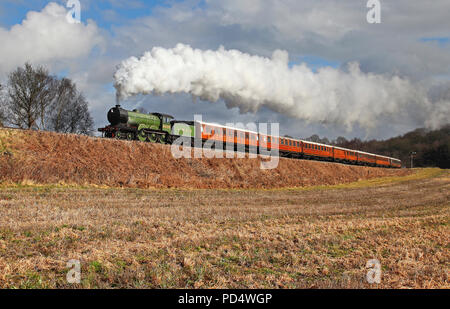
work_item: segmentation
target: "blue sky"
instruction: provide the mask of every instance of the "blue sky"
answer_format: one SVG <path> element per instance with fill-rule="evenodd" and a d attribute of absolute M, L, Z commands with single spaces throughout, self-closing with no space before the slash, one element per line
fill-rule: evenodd
<path fill-rule="evenodd" d="M 130 2 L 117 0 L 118 1 L 103 0 L 91 1 L 93 0 L 86 1 L 80 0 L 82 11 L 81 18 L 83 23 L 92 18 L 100 28 L 112 32 L 113 27 L 119 27 L 143 17 L 152 16 L 155 8 L 169 8 L 175 3 L 184 2 L 181 0 L 157 0 L 135 1 Z M 8 28 L 14 25 L 21 23 L 29 11 L 40 11 L 47 5 L 49 1 L 43 0 L 37 0 L 19 1 L 8 0 L 0 6 L 3 12 L 7 12 L 2 17 L 1 22 L 3 27 Z M 328 60 L 314 55 L 304 55 L 290 60 L 290 66 L 296 65 L 305 62 L 315 71 L 321 67 L 330 66 L 335 68 L 339 67 L 340 62 L 332 60 Z M 204 1 L 195 1 L 191 3 L 192 9 L 202 8 L 206 5 Z M 66 0 L 56 0 L 57 3 L 66 4 Z M 60 74 L 68 72 L 65 70 L 57 73 Z"/>
<path fill-rule="evenodd" d="M 369 130 L 356 125 L 349 127 L 342 124 L 291 117 L 275 112 L 266 106 L 254 113 L 241 114 L 237 108 L 227 108 L 223 100 L 217 103 L 198 101 L 194 104 L 189 95 L 140 96 L 124 104 L 140 104 L 148 110 L 166 109 L 182 119 L 190 119 L 195 112 L 208 111 L 209 120 L 218 122 L 271 120 L 283 123 L 282 129 L 286 134 L 303 137 L 317 133 L 332 138 L 342 135 L 348 137 L 386 138 L 423 126 L 430 126 L 450 118 L 450 73 L 450 21 L 448 17 L 450 2 L 446 0 L 435 0 L 433 7 L 421 0 L 399 0 L 382 7 L 382 24 L 370 25 L 365 20 L 367 9 L 363 2 L 324 0 L 319 2 L 312 0 L 293 1 L 281 0 L 248 1 L 224 0 L 81 0 L 81 33 L 60 24 L 54 24 L 68 32 L 68 36 L 50 37 L 47 41 L 39 39 L 42 34 L 39 23 L 32 25 L 38 29 L 19 27 L 20 37 L 10 32 L 12 26 L 22 24 L 30 10 L 48 19 L 42 12 L 50 5 L 48 0 L 1 0 L 0 8 L 0 38 L 10 43 L 0 51 L 0 82 L 12 68 L 28 60 L 45 65 L 55 74 L 72 78 L 89 100 L 96 125 L 104 125 L 105 111 L 114 103 L 113 75 L 117 65 L 131 56 L 139 56 L 155 47 L 173 48 L 178 43 L 188 44 L 194 48 L 215 50 L 222 45 L 227 49 L 237 49 L 241 52 L 270 58 L 275 49 L 289 52 L 289 68 L 304 62 L 317 75 L 320 68 L 329 67 L 344 77 L 349 63 L 358 63 L 362 74 L 375 74 L 381 78 L 400 77 L 431 94 L 421 106 L 397 107 L 398 112 L 394 117 L 384 115 L 376 105 L 365 109 L 374 113 L 369 120 L 375 125 Z M 341 94 L 352 89 L 354 85 L 348 84 L 334 90 Z M 53 0 L 65 8 L 67 0 Z M 335 112 L 331 108 L 326 119 L 332 119 Z M 379 101 L 393 110 L 392 102 Z M 317 106 L 318 110 L 328 110 L 323 106 Z M 347 109 L 356 112 L 357 106 Z M 428 119 L 427 114 L 434 115 L 432 120 Z"/>
<path fill-rule="evenodd" d="M 111 25 L 124 23 L 128 20 L 151 15 L 154 7 L 159 6 L 167 7 L 174 1 L 154 0 L 144 1 L 133 4 L 127 4 L 126 1 L 109 1 L 105 0 L 91 1 L 85 1 L 81 0 L 82 11 L 83 13 L 81 17 L 84 22 L 88 19 L 93 19 L 101 28 L 109 29 Z M 25 17 L 30 10 L 35 11 L 39 11 L 45 7 L 49 1 L 41 0 L 34 0 L 20 1 L 6 0 L 1 6 L 3 12 L 1 22 L 3 26 L 8 27 L 20 23 Z M 109 10 L 115 12 L 119 18 L 116 20 L 108 19 L 104 12 Z M 67 1 L 57 0 L 53 2 L 64 4 L 68 2 Z"/>

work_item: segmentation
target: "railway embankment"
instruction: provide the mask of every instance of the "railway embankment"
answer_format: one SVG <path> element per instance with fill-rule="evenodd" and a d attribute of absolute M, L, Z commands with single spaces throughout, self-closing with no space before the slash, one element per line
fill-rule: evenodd
<path fill-rule="evenodd" d="M 177 158 L 172 155 L 171 146 L 139 142 L 97 138 L 78 135 L 48 132 L 7 129 L 3 128 L 0 132 L 0 183 L 5 184 L 46 184 L 146 188 L 190 188 L 194 189 L 261 188 L 268 189 L 272 188 L 301 187 L 320 185 L 334 185 L 381 177 L 409 175 L 412 171 L 404 169 L 390 169 L 356 166 L 326 162 L 280 158 L 276 168 L 272 169 L 261 169 L 261 158 Z"/>

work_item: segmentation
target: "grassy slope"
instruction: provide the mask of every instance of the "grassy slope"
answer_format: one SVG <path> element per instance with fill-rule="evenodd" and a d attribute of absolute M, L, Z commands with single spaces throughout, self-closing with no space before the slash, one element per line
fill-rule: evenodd
<path fill-rule="evenodd" d="M 64 187 L 60 186 L 16 186 L 0 188 L 0 286 L 33 288 L 44 287 L 150 287 L 163 288 L 198 287 L 273 288 L 334 287 L 420 287 L 424 288 L 449 287 L 449 199 L 450 175 L 448 170 L 426 169 L 405 177 L 390 177 L 328 187 L 319 186 L 298 189 L 244 190 L 158 190 Z M 366 262 L 373 257 L 380 260 L 383 272 L 381 285 L 372 286 L 365 282 Z M 82 284 L 73 286 L 65 282 L 66 262 L 73 258 L 82 260 Z"/>
<path fill-rule="evenodd" d="M 59 134 L 47 132 L 25 131 L 0 129 L 0 184 L 55 184 L 62 183 L 66 184 L 140 188 L 200 188 L 207 189 L 230 188 L 272 188 L 299 187 L 319 185 L 333 185 L 386 176 L 404 176 L 410 172 L 404 169 L 399 170 L 365 167 L 303 160 L 281 159 L 277 168 L 272 170 L 260 170 L 260 158 L 256 159 L 175 159 L 171 154 L 170 146 L 144 143 L 90 138 L 84 136 Z"/>

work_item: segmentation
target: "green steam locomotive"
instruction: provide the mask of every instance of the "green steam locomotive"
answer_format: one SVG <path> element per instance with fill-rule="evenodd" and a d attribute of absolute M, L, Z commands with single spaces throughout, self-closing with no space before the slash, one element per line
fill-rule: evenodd
<path fill-rule="evenodd" d="M 124 109 L 119 105 L 117 105 L 110 109 L 107 115 L 107 118 L 110 124 L 104 128 L 97 129 L 102 133 L 104 137 L 131 140 L 136 140 L 160 143 L 171 143 L 171 123 L 174 119 L 174 117 L 170 115 L 159 113 L 150 113 L 148 114 L 142 113 L 136 110 L 130 111 Z"/>

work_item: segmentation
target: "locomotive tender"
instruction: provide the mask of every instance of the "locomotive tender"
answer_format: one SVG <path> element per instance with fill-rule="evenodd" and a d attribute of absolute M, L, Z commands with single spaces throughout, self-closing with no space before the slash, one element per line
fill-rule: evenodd
<path fill-rule="evenodd" d="M 201 140 L 202 144 L 208 140 L 219 142 L 214 145 L 221 145 L 225 149 L 227 143 L 234 145 L 235 150 L 253 151 L 259 153 L 263 150 L 278 149 L 281 157 L 311 159 L 361 165 L 391 168 L 400 168 L 402 162 L 398 159 L 380 155 L 318 143 L 285 137 L 273 136 L 251 131 L 198 121 L 180 121 L 169 115 L 160 113 L 141 113 L 136 110 L 128 111 L 117 105 L 110 109 L 107 115 L 110 125 L 98 129 L 104 137 L 131 140 L 138 140 L 144 142 L 165 143 L 170 144 L 180 136 L 191 141 L 191 145 L 195 146 L 195 140 Z"/>

